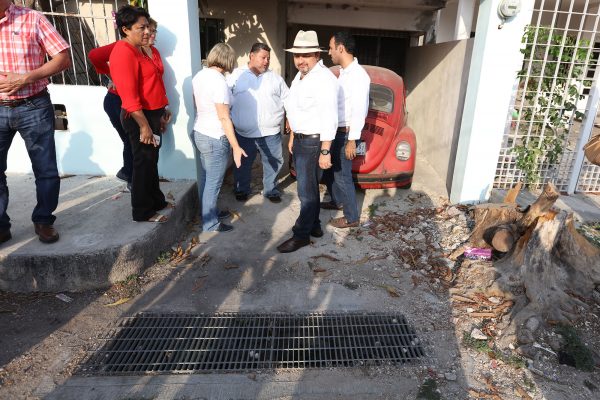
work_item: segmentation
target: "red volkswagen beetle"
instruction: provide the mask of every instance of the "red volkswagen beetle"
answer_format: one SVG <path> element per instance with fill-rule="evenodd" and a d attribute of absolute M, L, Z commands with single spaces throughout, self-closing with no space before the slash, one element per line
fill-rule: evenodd
<path fill-rule="evenodd" d="M 406 94 L 403 79 L 390 69 L 367 65 L 363 66 L 371 79 L 371 83 L 368 115 L 361 136 L 362 143 L 357 147 L 357 155 L 353 162 L 352 170 L 355 183 L 362 189 L 372 189 L 397 187 L 407 189 L 411 187 L 415 167 L 416 151 L 416 136 L 412 129 L 406 126 L 406 108 L 405 104 Z M 339 67 L 331 67 L 332 72 L 338 77 Z M 295 172 L 292 165 L 291 172 L 295 177 Z"/>

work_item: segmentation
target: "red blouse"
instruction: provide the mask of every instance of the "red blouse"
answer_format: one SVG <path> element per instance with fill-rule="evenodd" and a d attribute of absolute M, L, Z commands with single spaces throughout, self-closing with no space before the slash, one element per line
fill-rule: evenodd
<path fill-rule="evenodd" d="M 113 42 L 113 43 L 93 49 L 89 52 L 88 57 L 95 69 L 98 74 L 110 75 L 109 60 L 111 53 L 117 42 Z M 114 94 L 118 94 L 116 90 L 111 88 L 108 91 Z"/>
<path fill-rule="evenodd" d="M 160 54 L 156 48 L 152 47 L 152 58 L 145 56 L 142 52 L 125 41 L 120 39 L 115 45 L 110 55 L 109 61 L 110 75 L 117 89 L 122 101 L 122 108 L 130 113 L 141 110 L 154 110 L 162 108 L 168 104 L 165 87 L 162 78 L 164 67 Z"/>

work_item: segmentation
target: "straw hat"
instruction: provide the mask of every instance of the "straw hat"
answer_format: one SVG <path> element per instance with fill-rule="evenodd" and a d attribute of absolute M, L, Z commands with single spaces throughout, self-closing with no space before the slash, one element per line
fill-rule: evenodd
<path fill-rule="evenodd" d="M 315 31 L 304 31 L 300 30 L 297 34 L 294 41 L 292 48 L 288 49 L 285 49 L 285 51 L 293 53 L 308 53 L 321 52 L 325 51 L 319 47 L 318 39 L 317 35 Z"/>

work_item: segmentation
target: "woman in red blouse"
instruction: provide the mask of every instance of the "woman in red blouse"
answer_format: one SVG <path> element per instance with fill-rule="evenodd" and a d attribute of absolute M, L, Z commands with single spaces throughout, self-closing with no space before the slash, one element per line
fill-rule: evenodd
<path fill-rule="evenodd" d="M 115 86 L 111 79 L 107 86 L 107 92 L 103 103 L 104 109 L 111 123 L 119 135 L 123 143 L 123 165 L 117 173 L 116 177 L 127 182 L 127 188 L 131 192 L 131 185 L 133 158 L 131 147 L 127 133 L 124 130 L 120 121 L 121 107 L 122 103 Z M 117 42 L 93 49 L 89 52 L 88 57 L 98 74 L 102 74 L 107 75 L 110 79 L 109 59 L 111 53 Z"/>
<path fill-rule="evenodd" d="M 162 140 L 161 123 L 168 101 L 162 77 L 164 69 L 160 55 L 156 48 L 151 47 L 152 57 L 145 55 L 141 47 L 148 46 L 151 33 L 150 18 L 145 9 L 129 6 L 122 6 L 116 16 L 117 26 L 122 39 L 116 43 L 111 53 L 109 61 L 111 75 L 122 101 L 121 122 L 130 140 L 133 156 L 133 167 L 131 197 L 132 201 L 132 215 L 134 221 L 165 222 L 166 217 L 156 212 L 170 206 L 160 188 L 157 164 Z"/>

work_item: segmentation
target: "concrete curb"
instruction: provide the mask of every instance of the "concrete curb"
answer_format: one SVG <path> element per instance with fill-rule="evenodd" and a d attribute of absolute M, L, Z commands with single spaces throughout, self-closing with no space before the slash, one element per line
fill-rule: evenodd
<path fill-rule="evenodd" d="M 124 209 L 122 202 L 112 216 L 107 207 L 115 207 L 110 203 L 97 218 L 115 217 L 115 230 L 109 232 L 111 241 L 101 242 L 92 247 L 73 248 L 71 252 L 65 251 L 55 251 L 52 245 L 39 244 L 33 238 L 25 245 L 43 247 L 44 252 L 37 251 L 27 254 L 23 251 L 0 252 L 0 290 L 15 292 L 33 292 L 82 291 L 107 287 L 116 282 L 121 281 L 133 274 L 138 274 L 153 263 L 161 252 L 171 246 L 184 233 L 188 222 L 194 218 L 198 206 L 196 184 L 190 182 L 183 184 L 179 184 L 172 190 L 176 191 L 177 207 L 165 213 L 170 219 L 163 224 L 137 223 L 130 222 L 130 209 Z M 73 240 L 81 239 L 83 235 L 69 231 L 67 226 L 60 229 L 61 234 L 66 232 L 76 236 Z M 121 235 L 125 238 L 121 244 L 115 245 L 115 237 Z"/>

